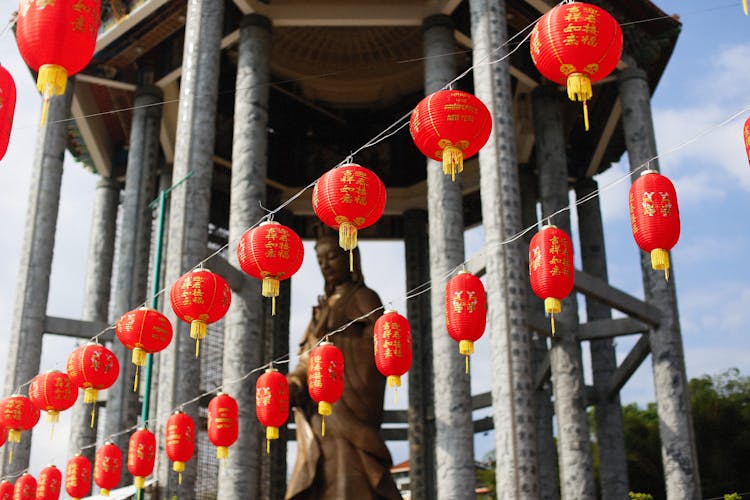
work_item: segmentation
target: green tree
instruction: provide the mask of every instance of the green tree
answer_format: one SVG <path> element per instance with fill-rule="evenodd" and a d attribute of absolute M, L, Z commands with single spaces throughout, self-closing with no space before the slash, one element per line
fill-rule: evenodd
<path fill-rule="evenodd" d="M 649 403 L 645 409 L 640 409 L 637 404 L 633 403 L 623 407 L 623 424 L 625 437 L 629 487 L 632 491 L 649 493 L 657 500 L 665 498 L 665 491 L 659 434 L 659 421 L 655 403 Z"/>

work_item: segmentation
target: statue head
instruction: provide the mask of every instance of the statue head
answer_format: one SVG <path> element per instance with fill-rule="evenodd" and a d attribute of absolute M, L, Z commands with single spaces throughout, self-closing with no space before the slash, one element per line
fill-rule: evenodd
<path fill-rule="evenodd" d="M 349 267 L 350 259 L 349 252 L 339 246 L 338 234 L 326 227 L 317 226 L 316 231 L 316 239 L 315 248 L 319 265 L 325 281 L 325 291 L 326 295 L 332 294 L 336 286 L 349 282 L 353 284 L 363 284 L 364 280 L 361 269 L 360 253 L 358 248 L 353 249 L 353 268 L 351 272 Z"/>

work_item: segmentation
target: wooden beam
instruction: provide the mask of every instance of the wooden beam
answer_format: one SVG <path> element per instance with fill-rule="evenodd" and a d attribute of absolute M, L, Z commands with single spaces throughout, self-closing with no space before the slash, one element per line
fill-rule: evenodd
<path fill-rule="evenodd" d="M 176 80 L 167 82 L 163 82 L 159 85 L 163 92 L 164 103 L 162 107 L 162 118 L 160 128 L 160 142 L 166 163 L 170 164 L 174 161 L 177 119 L 179 108 L 179 87 Z"/>
<path fill-rule="evenodd" d="M 578 336 L 579 340 L 593 340 L 610 338 L 625 335 L 629 335 L 646 332 L 649 328 L 648 325 L 632 318 L 621 318 L 617 319 L 610 319 L 596 320 L 581 324 L 579 324 L 578 331 Z"/>
<path fill-rule="evenodd" d="M 50 316 L 45 316 L 44 333 L 46 334 L 58 335 L 82 339 L 91 339 L 102 332 L 110 326 L 102 322 L 95 322 Z M 100 341 L 109 341 L 114 339 L 114 330 L 109 330 L 98 337 Z"/>
<path fill-rule="evenodd" d="M 619 392 L 632 375 L 640 366 L 650 352 L 649 333 L 642 335 L 623 361 L 617 368 L 613 374 L 608 388 L 606 394 L 607 399 L 610 399 L 619 393 Z"/>
<path fill-rule="evenodd" d="M 147 0 L 142 2 L 134 9 L 105 31 L 98 36 L 95 51 L 97 53 L 115 41 L 121 36 L 125 34 L 143 20 L 163 6 L 170 0 Z"/>
<path fill-rule="evenodd" d="M 527 315 L 526 320 L 528 328 L 537 333 L 544 336 L 548 337 L 552 337 L 551 325 L 550 321 L 541 314 L 529 312 Z"/>
<path fill-rule="evenodd" d="M 73 100 L 71 106 L 71 113 L 80 132 L 84 143 L 93 163 L 93 166 L 102 177 L 110 177 L 112 170 L 113 144 L 100 116 L 94 116 L 102 111 L 95 102 L 87 82 L 83 81 L 76 81 Z"/>
<path fill-rule="evenodd" d="M 551 375 L 551 368 L 549 350 L 545 355 L 545 357 L 542 362 L 538 369 L 535 379 L 534 386 L 535 390 L 541 390 Z"/>
<path fill-rule="evenodd" d="M 90 75 L 83 73 L 78 73 L 76 76 L 76 86 L 79 82 L 83 82 L 125 91 L 135 92 L 137 85 L 126 82 Z"/>
<path fill-rule="evenodd" d="M 618 96 L 614 103 L 598 141 L 593 153 L 586 172 L 586 177 L 591 177 L 597 173 L 607 147 L 611 140 L 617 125 L 622 115 L 622 105 Z"/>
<path fill-rule="evenodd" d="M 574 289 L 588 297 L 590 296 L 609 306 L 636 318 L 652 326 L 658 326 L 661 314 L 657 308 L 622 291 L 611 286 L 606 282 L 580 270 L 575 270 L 575 276 Z"/>
<path fill-rule="evenodd" d="M 490 392 L 485 392 L 472 396 L 472 410 L 476 410 L 491 407 L 492 405 L 492 397 Z"/>

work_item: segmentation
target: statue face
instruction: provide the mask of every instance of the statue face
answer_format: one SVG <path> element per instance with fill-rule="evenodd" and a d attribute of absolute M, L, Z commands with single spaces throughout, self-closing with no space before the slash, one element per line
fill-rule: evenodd
<path fill-rule="evenodd" d="M 351 280 L 351 276 L 349 268 L 349 258 L 348 253 L 344 250 L 333 240 L 323 240 L 315 247 L 319 265 L 325 281 L 327 285 L 335 286 Z"/>

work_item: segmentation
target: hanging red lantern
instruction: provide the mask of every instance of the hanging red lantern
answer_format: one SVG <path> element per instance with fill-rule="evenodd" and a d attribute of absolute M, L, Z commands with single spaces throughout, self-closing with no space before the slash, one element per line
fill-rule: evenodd
<path fill-rule="evenodd" d="M 181 320 L 191 325 L 190 337 L 196 340 L 196 359 L 199 355 L 200 341 L 206 336 L 208 324 L 218 321 L 226 314 L 231 302 L 231 291 L 226 281 L 220 276 L 206 269 L 198 269 L 189 272 L 178 278 L 170 290 L 170 301 L 174 312 Z"/>
<path fill-rule="evenodd" d="M 308 369 L 308 391 L 312 400 L 318 403 L 318 412 L 322 417 L 321 434 L 325 437 L 325 417 L 332 414 L 332 405 L 342 396 L 344 388 L 344 357 L 340 349 L 330 342 L 321 342 L 310 354 Z"/>
<path fill-rule="evenodd" d="M 14 488 L 13 484 L 6 480 L 2 480 L 0 483 L 0 500 L 13 500 Z"/>
<path fill-rule="evenodd" d="M 374 327 L 374 354 L 376 366 L 380 373 L 387 377 L 387 386 L 396 388 L 401 386 L 401 377 L 410 369 L 412 361 L 412 341 L 410 324 L 405 317 L 392 310 L 387 310 L 376 321 Z"/>
<path fill-rule="evenodd" d="M 749 163 L 750 163 L 750 118 L 749 116 L 744 125 L 744 141 Z"/>
<path fill-rule="evenodd" d="M 256 414 L 261 425 L 266 426 L 267 453 L 270 453 L 270 441 L 279 438 L 279 428 L 286 423 L 289 413 L 290 407 L 288 382 L 285 375 L 270 367 L 258 379 L 256 383 Z"/>
<path fill-rule="evenodd" d="M 91 421 L 91 428 L 94 424 L 96 404 L 98 397 L 98 391 L 106 389 L 113 385 L 119 375 L 120 368 L 118 358 L 112 351 L 97 343 L 90 342 L 75 349 L 69 356 L 67 363 L 67 373 L 73 383 L 84 390 L 84 404 L 92 404 Z"/>
<path fill-rule="evenodd" d="M 474 353 L 474 343 L 483 335 L 486 324 L 486 314 L 487 310 L 485 289 L 480 279 L 474 275 L 463 270 L 447 282 L 445 291 L 446 311 L 446 325 L 448 333 L 455 341 L 459 342 L 459 353 L 465 356 L 466 373 L 469 373 L 469 356 Z"/>
<path fill-rule="evenodd" d="M 77 399 L 79 387 L 75 386 L 67 374 L 56 370 L 52 370 L 33 378 L 29 387 L 29 397 L 31 401 L 39 410 L 47 412 L 46 420 L 53 424 L 58 421 L 60 412 L 71 408 Z"/>
<path fill-rule="evenodd" d="M 100 495 L 105 496 L 109 496 L 110 490 L 115 488 L 120 481 L 122 468 L 122 452 L 116 445 L 107 440 L 96 452 L 94 470 L 94 482 L 101 488 Z"/>
<path fill-rule="evenodd" d="M 40 471 L 36 492 L 36 500 L 57 500 L 59 499 L 62 486 L 62 474 L 60 470 L 52 464 Z"/>
<path fill-rule="evenodd" d="M 591 85 L 609 75 L 615 68 L 621 56 L 623 44 L 623 34 L 618 22 L 606 11 L 596 6 L 581 2 L 574 2 L 558 5 L 551 9 L 538 20 L 530 36 L 530 49 L 532 60 L 541 74 L 548 79 L 560 85 L 566 85 L 569 99 L 583 103 L 585 129 L 589 130 L 587 102 L 593 96 Z"/>
<path fill-rule="evenodd" d="M 146 428 L 141 428 L 133 433 L 129 441 L 128 457 L 127 462 L 128 470 L 134 477 L 134 485 L 137 491 L 145 488 L 145 480 L 153 471 L 156 454 L 156 439 L 154 434 Z"/>
<path fill-rule="evenodd" d="M 183 412 L 178 410 L 169 417 L 166 426 L 166 451 L 168 458 L 173 462 L 173 470 L 178 473 L 178 483 L 181 484 L 182 478 L 182 473 L 185 469 L 185 463 L 193 457 L 195 446 L 195 425 L 193 419 L 188 415 Z"/>
<path fill-rule="evenodd" d="M 8 441 L 13 444 L 20 442 L 21 436 L 21 432 L 31 430 L 39 420 L 40 416 L 40 410 L 32 403 L 30 399 L 22 395 L 15 394 L 0 401 L 0 424 L 8 430 Z M 12 445 L 9 454 L 9 463 L 12 463 L 12 453 L 13 449 Z"/>
<path fill-rule="evenodd" d="M 19 50 L 27 65 L 33 70 L 38 72 L 37 87 L 44 97 L 42 123 L 46 122 L 46 111 L 50 97 L 64 94 L 67 78 L 77 73 L 87 66 L 93 55 L 99 28 L 101 0 L 56 1 L 21 1 L 16 23 L 16 37 Z"/>
<path fill-rule="evenodd" d="M 272 315 L 275 315 L 275 299 L 279 294 L 280 281 L 288 279 L 300 269 L 304 255 L 304 247 L 301 239 L 293 230 L 275 221 L 267 221 L 245 232 L 238 243 L 237 252 L 238 261 L 242 270 L 254 278 L 262 280 L 262 296 L 272 298 Z"/>
<path fill-rule="evenodd" d="M 676 244 L 680 235 L 680 224 L 678 204 L 675 188 L 669 179 L 653 170 L 646 170 L 631 185 L 629 196 L 629 202 L 632 231 L 637 244 L 644 252 L 649 252 L 651 256 L 652 268 L 656 270 L 663 270 L 667 280 L 670 265 L 669 252 Z"/>
<path fill-rule="evenodd" d="M 28 473 L 25 473 L 17 479 L 14 487 L 13 500 L 35 500 L 36 496 L 37 482 L 33 476 Z"/>
<path fill-rule="evenodd" d="M 357 245 L 358 230 L 366 228 L 376 223 L 382 215 L 386 204 L 386 190 L 384 184 L 374 172 L 357 164 L 346 164 L 334 168 L 323 174 L 316 183 L 312 195 L 313 209 L 317 217 L 328 226 L 339 231 L 339 242 L 342 249 L 350 251 L 350 269 L 354 268 L 351 252 Z"/>
<path fill-rule="evenodd" d="M 574 259 L 571 239 L 566 232 L 552 225 L 546 225 L 532 238 L 529 248 L 529 269 L 531 286 L 533 291 L 539 298 L 543 299 L 546 313 L 550 314 L 552 335 L 555 334 L 554 314 L 561 312 L 561 301 L 572 292 L 574 281 Z"/>
<path fill-rule="evenodd" d="M 209 402 L 208 409 L 208 436 L 210 441 L 217 447 L 217 451 L 216 455 L 218 459 L 224 459 L 228 458 L 229 448 L 237 439 L 239 431 L 239 409 L 236 400 L 227 394 L 223 393 L 219 393 Z"/>
<path fill-rule="evenodd" d="M 134 391 L 137 391 L 138 381 L 138 367 L 146 366 L 147 354 L 153 354 L 161 351 L 167 347 L 171 341 L 173 334 L 172 326 L 167 317 L 153 309 L 144 307 L 124 313 L 116 323 L 116 336 L 127 349 L 132 351 L 132 363 L 137 366 L 134 383 Z"/>
<path fill-rule="evenodd" d="M 11 75 L 4 67 L 0 66 L 0 161 L 4 156 L 8 147 L 12 126 L 16 101 L 16 89 L 14 81 Z"/>
<path fill-rule="evenodd" d="M 74 500 L 79 500 L 89 494 L 91 485 L 92 466 L 90 461 L 80 453 L 79 453 L 68 461 L 66 468 L 65 487 L 66 493 Z"/>
<path fill-rule="evenodd" d="M 489 111 L 482 101 L 472 94 L 457 90 L 441 90 L 424 97 L 411 113 L 410 124 L 410 133 L 417 148 L 426 156 L 434 160 L 442 162 L 444 174 L 450 174 L 454 182 L 456 173 L 463 172 L 463 161 L 475 155 L 486 143 L 491 133 L 492 121 Z"/>
<path fill-rule="evenodd" d="M 4 445 L 6 443 L 8 436 L 8 430 L 2 425 L 0 425 L 0 446 Z"/>

